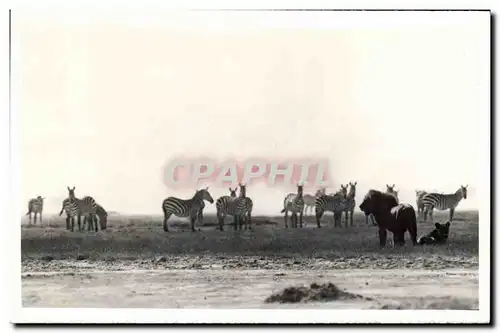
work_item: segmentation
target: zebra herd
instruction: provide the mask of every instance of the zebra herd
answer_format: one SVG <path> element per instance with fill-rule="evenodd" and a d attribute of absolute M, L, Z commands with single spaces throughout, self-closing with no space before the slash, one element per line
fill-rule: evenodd
<path fill-rule="evenodd" d="M 96 203 L 96 202 L 91 196 L 86 196 L 80 199 L 75 196 L 75 187 L 71 188 L 67 187 L 68 193 L 68 198 L 64 199 L 62 203 L 62 208 L 59 214 L 60 217 L 64 211 L 66 214 L 66 229 L 69 230 L 74 231 L 75 216 L 77 218 L 79 231 L 85 228 L 85 224 L 88 223 L 88 231 L 93 230 L 98 231 L 97 217 L 98 219 L 101 230 L 105 230 L 107 227 L 107 213 L 103 207 Z M 36 198 L 30 199 L 28 203 L 28 211 L 26 215 L 29 215 L 29 220 L 31 225 L 31 214 L 34 213 L 34 224 L 36 225 L 37 212 L 40 216 L 40 223 L 42 223 L 43 200 L 46 199 L 39 196 Z M 84 218 L 82 227 L 81 220 L 82 215 Z"/>
<path fill-rule="evenodd" d="M 353 215 L 356 205 L 355 199 L 357 182 L 351 182 L 345 185 L 341 184 L 340 188 L 337 192 L 327 194 L 325 188 L 319 188 L 314 195 L 304 194 L 303 184 L 297 184 L 297 192 L 287 194 L 283 200 L 284 226 L 288 229 L 288 214 L 291 214 L 291 228 L 303 227 L 303 215 L 307 213 L 308 207 L 310 214 L 314 206 L 317 227 L 321 228 L 320 221 L 325 212 L 333 212 L 334 227 L 340 227 L 342 223 L 342 215 L 346 216 L 344 222 L 345 226 L 353 226 Z M 68 196 L 62 203 L 62 207 L 59 216 L 66 211 L 66 226 L 68 230 L 74 231 L 75 216 L 78 220 L 78 231 L 82 230 L 81 219 L 83 215 L 83 230 L 87 221 L 89 230 L 98 231 L 97 218 L 102 231 L 107 228 L 107 212 L 91 196 L 86 196 L 80 199 L 75 196 L 75 188 L 67 187 Z M 236 195 L 237 189 L 229 188 L 231 194 L 219 197 L 216 201 L 216 209 L 219 228 L 223 232 L 225 219 L 228 215 L 233 217 L 235 230 L 252 229 L 251 219 L 253 207 L 253 200 L 246 195 L 246 184 L 239 184 L 240 194 Z M 203 212 L 206 201 L 213 205 L 214 201 L 207 187 L 196 191 L 191 199 L 182 199 L 172 196 L 163 200 L 162 207 L 164 216 L 163 223 L 163 228 L 165 232 L 169 231 L 167 222 L 172 215 L 179 217 L 190 217 L 191 231 L 195 231 L 195 222 L 203 223 Z M 462 186 L 454 193 L 446 194 L 416 190 L 416 197 L 417 215 L 426 221 L 428 215 L 433 222 L 433 210 L 449 210 L 449 221 L 452 222 L 455 209 L 461 200 L 467 198 L 467 186 Z M 38 213 L 42 222 L 43 203 L 45 198 L 39 196 L 28 201 L 28 213 L 31 225 L 31 214 L 34 213 L 34 224 L 36 224 Z M 391 194 L 399 204 L 398 193 L 393 185 L 386 185 L 385 193 Z M 376 224 L 375 219 L 370 215 L 372 224 Z M 364 223 L 369 224 L 369 215 Z"/>

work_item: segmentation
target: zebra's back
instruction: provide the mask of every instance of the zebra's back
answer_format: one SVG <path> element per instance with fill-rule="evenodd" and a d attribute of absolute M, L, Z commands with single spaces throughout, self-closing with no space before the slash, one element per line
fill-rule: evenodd
<path fill-rule="evenodd" d="M 456 207 L 459 201 L 454 194 L 427 193 L 422 197 L 421 201 L 424 206 L 430 206 L 438 210 L 445 210 Z"/>
<path fill-rule="evenodd" d="M 223 196 L 219 198 L 218 198 L 216 202 L 216 209 L 218 214 L 222 213 L 233 216 L 235 212 L 235 207 L 234 203 L 236 198 L 229 196 Z"/>
<path fill-rule="evenodd" d="M 345 200 L 344 200 L 336 195 L 323 195 L 317 198 L 316 197 L 315 205 L 317 210 L 325 211 L 338 212 L 345 210 Z"/>
<path fill-rule="evenodd" d="M 163 210 L 168 213 L 173 214 L 179 217 L 186 217 L 190 216 L 191 208 L 191 200 L 179 199 L 181 198 L 173 197 L 168 197 L 163 201 L 162 206 Z"/>
<path fill-rule="evenodd" d="M 285 199 L 284 203 L 285 209 L 294 213 L 298 213 L 303 211 L 304 207 L 304 200 L 301 196 L 300 199 L 297 194 L 289 194 Z"/>

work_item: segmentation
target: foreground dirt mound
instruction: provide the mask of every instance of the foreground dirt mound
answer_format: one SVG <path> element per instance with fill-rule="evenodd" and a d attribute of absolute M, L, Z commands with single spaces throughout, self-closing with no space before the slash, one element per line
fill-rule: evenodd
<path fill-rule="evenodd" d="M 280 292 L 273 294 L 265 300 L 265 303 L 300 303 L 320 301 L 327 302 L 325 301 L 344 300 L 353 300 L 357 299 L 372 300 L 372 299 L 340 290 L 338 287 L 331 283 L 323 284 L 312 283 L 309 287 L 300 286 L 298 287 L 289 287 Z"/>

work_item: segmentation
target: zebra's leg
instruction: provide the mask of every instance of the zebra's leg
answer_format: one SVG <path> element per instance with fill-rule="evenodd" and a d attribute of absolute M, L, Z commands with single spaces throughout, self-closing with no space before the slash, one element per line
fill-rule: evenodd
<path fill-rule="evenodd" d="M 292 228 L 296 228 L 297 227 L 297 223 L 296 219 L 297 217 L 295 212 L 292 212 L 291 215 L 291 222 Z"/>
<path fill-rule="evenodd" d="M 450 224 L 452 222 L 454 213 L 454 208 L 450 208 L 449 215 Z"/>
<path fill-rule="evenodd" d="M 42 217 L 42 211 L 40 211 L 40 224 L 44 223 L 43 222 Z"/>
<path fill-rule="evenodd" d="M 203 224 L 203 210 L 200 210 L 197 217 L 198 223 L 201 227 Z"/>
<path fill-rule="evenodd" d="M 299 218 L 300 228 L 303 228 L 303 212 L 301 211 L 299 215 Z"/>
<path fill-rule="evenodd" d="M 285 226 L 285 228 L 288 228 L 288 220 L 287 222 L 288 218 L 288 210 L 285 210 L 284 220 Z"/>
<path fill-rule="evenodd" d="M 191 225 L 191 231 L 193 232 L 197 231 L 195 229 L 195 223 L 198 217 L 198 213 L 195 214 L 191 216 L 190 215 Z"/>
<path fill-rule="evenodd" d="M 70 220 L 70 218 L 68 214 L 66 217 L 66 229 L 69 230 L 71 229 Z"/>
<path fill-rule="evenodd" d="M 171 213 L 165 212 L 164 213 L 163 228 L 165 232 L 169 232 L 168 226 L 167 222 L 169 218 L 171 215 Z"/>
<path fill-rule="evenodd" d="M 74 227 L 75 221 L 74 216 L 71 216 L 71 231 L 74 232 Z"/>
<path fill-rule="evenodd" d="M 431 207 L 429 213 L 430 222 L 433 223 L 433 209 L 435 208 Z"/>
<path fill-rule="evenodd" d="M 251 211 L 249 211 L 247 212 L 247 216 L 248 220 L 247 221 L 248 225 L 248 229 L 251 230 L 252 230 L 251 219 Z"/>
<path fill-rule="evenodd" d="M 36 225 L 37 219 L 37 213 L 35 210 L 34 215 L 34 225 Z"/>
<path fill-rule="evenodd" d="M 81 218 L 81 214 L 78 214 L 78 231 L 82 231 Z"/>
<path fill-rule="evenodd" d="M 318 210 L 316 207 L 315 211 L 317 226 L 319 228 L 321 228 L 320 220 L 323 215 L 324 211 L 322 210 Z"/>

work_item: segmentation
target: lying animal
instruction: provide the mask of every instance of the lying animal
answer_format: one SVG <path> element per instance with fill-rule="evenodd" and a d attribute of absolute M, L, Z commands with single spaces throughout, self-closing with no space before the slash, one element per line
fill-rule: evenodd
<path fill-rule="evenodd" d="M 422 245 L 426 244 L 430 245 L 435 244 L 442 244 L 446 243 L 449 233 L 449 229 L 451 224 L 449 221 L 445 224 L 435 223 L 435 228 L 429 233 L 425 235 L 420 237 L 417 242 L 418 244 Z"/>

